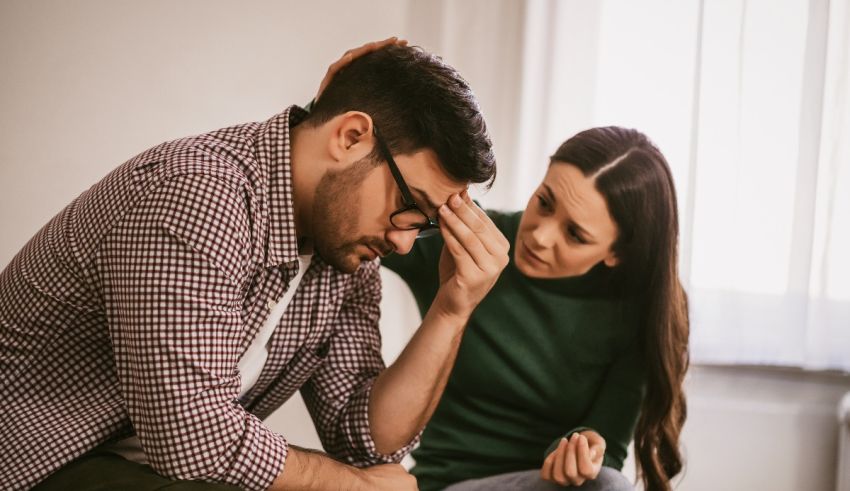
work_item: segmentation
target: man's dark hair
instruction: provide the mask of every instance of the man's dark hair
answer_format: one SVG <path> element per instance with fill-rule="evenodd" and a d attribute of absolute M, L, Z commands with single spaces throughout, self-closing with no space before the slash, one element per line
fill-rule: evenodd
<path fill-rule="evenodd" d="M 496 174 L 495 160 L 485 122 L 474 94 L 464 79 L 451 67 L 445 64 L 438 56 L 427 53 L 420 48 L 392 45 L 357 58 L 337 73 L 314 105 L 307 123 L 317 126 L 346 111 L 361 111 L 370 115 L 392 154 L 410 154 L 428 147 L 435 152 L 444 170 L 457 181 L 492 184 Z M 376 147 L 371 156 L 382 162 Z"/>

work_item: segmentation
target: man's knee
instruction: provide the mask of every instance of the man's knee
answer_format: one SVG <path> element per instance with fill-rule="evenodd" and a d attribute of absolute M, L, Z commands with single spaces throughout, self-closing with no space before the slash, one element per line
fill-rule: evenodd
<path fill-rule="evenodd" d="M 239 491 L 238 487 L 221 484 L 192 481 L 182 481 L 172 480 L 155 473 L 149 466 L 130 461 L 112 453 L 96 451 L 83 456 L 59 469 L 34 488 L 33 491 L 64 491 L 68 489 L 100 491 L 106 489 L 120 489 L 124 491 L 154 491 L 164 489 L 171 491 Z"/>

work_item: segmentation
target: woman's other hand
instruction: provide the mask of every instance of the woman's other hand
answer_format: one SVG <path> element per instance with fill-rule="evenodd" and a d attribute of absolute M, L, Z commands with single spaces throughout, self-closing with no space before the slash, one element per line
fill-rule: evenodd
<path fill-rule="evenodd" d="M 585 481 L 595 479 L 599 474 L 603 461 L 606 445 L 605 441 L 597 432 L 590 430 L 574 433 L 569 439 L 563 438 L 555 451 L 551 452 L 546 458 L 541 469 L 541 479 L 554 482 L 564 486 L 581 486 Z"/>
<path fill-rule="evenodd" d="M 347 50 L 340 58 L 329 66 L 324 78 L 321 83 L 315 99 L 318 100 L 322 93 L 333 78 L 340 69 L 347 65 L 353 60 L 363 55 L 380 49 L 389 45 L 407 46 L 408 41 L 394 36 L 381 41 L 375 41 L 367 43 L 359 47 Z"/>

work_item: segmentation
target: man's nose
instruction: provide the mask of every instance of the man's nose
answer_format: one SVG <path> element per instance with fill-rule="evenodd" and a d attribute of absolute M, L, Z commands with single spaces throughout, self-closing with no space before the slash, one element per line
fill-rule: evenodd
<path fill-rule="evenodd" d="M 419 232 L 419 229 L 409 230 L 401 230 L 395 229 L 387 232 L 386 239 L 393 244 L 396 253 L 404 255 L 410 252 Z"/>

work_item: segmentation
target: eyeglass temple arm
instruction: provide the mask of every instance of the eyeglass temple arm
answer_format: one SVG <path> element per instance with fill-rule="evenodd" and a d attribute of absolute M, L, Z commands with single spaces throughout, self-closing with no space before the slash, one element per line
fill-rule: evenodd
<path fill-rule="evenodd" d="M 398 185 L 406 202 L 412 205 L 417 205 L 410 190 L 406 184 L 387 146 L 378 132 L 377 127 L 373 124 L 373 132 L 376 138 L 375 138 L 380 150 L 388 164 L 392 174 Z"/>

